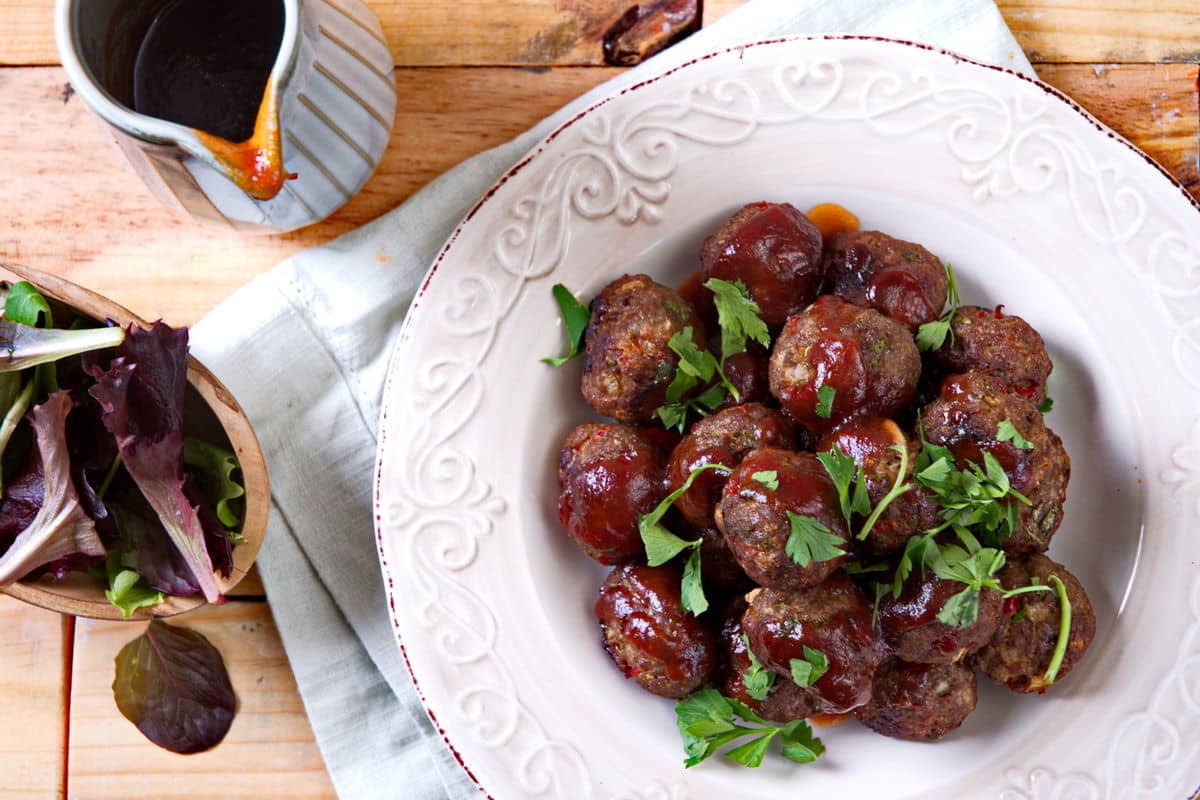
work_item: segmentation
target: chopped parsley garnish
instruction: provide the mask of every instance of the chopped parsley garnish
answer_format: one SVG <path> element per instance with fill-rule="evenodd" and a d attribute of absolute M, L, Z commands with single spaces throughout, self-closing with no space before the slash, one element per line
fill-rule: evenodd
<path fill-rule="evenodd" d="M 838 494 L 840 508 L 848 530 L 853 533 L 852 516 L 856 514 L 867 515 L 862 527 L 856 536 L 860 540 L 865 539 L 888 506 L 897 498 L 911 489 L 913 484 L 904 481 L 908 470 L 908 448 L 899 444 L 890 446 L 900 454 L 901 462 L 893 486 L 873 509 L 871 505 L 864 470 L 838 447 L 816 455 L 834 484 Z"/>
<path fill-rule="evenodd" d="M 988 588 L 1003 592 L 1003 588 L 994 576 L 1005 563 L 1005 552 L 992 548 L 965 549 L 953 544 L 939 546 L 933 541 L 926 550 L 926 560 L 940 579 L 956 581 L 965 584 L 965 588 L 945 601 L 937 616 L 938 620 L 951 627 L 960 628 L 969 626 L 977 622 L 982 589 Z"/>
<path fill-rule="evenodd" d="M 1046 672 L 1043 677 L 1044 681 L 1048 684 L 1053 684 L 1057 677 L 1066 653 L 1069 641 L 1072 618 L 1072 609 L 1064 582 L 1057 575 L 1051 575 L 1048 580 L 1054 584 L 1060 605 L 1060 624 L 1056 646 Z"/>
<path fill-rule="evenodd" d="M 693 470 L 681 486 L 669 494 L 652 510 L 639 518 L 638 529 L 646 551 L 648 565 L 655 567 L 664 564 L 686 550 L 692 550 L 684 567 L 681 589 L 682 607 L 697 617 L 709 608 L 702 585 L 700 549 L 703 539 L 699 538 L 692 541 L 682 539 L 663 526 L 661 521 L 675 501 L 690 489 L 699 474 L 707 470 L 718 469 L 729 473 L 729 468 L 720 464 L 707 464 Z"/>
<path fill-rule="evenodd" d="M 793 682 L 802 688 L 807 688 L 811 686 L 817 681 L 828 671 L 829 663 L 827 656 L 822 651 L 803 645 L 804 659 L 791 659 L 789 663 Z"/>
<path fill-rule="evenodd" d="M 1023 437 L 1010 420 L 1006 419 L 999 423 L 997 434 L 997 441 L 1002 442 L 1011 442 L 1015 448 L 1028 450 L 1034 448 L 1033 443 Z"/>
<path fill-rule="evenodd" d="M 774 470 L 756 472 L 752 474 L 751 478 L 771 491 L 775 491 L 779 488 L 778 472 Z"/>
<path fill-rule="evenodd" d="M 761 764 L 771 742 L 778 737 L 781 742 L 781 755 L 794 762 L 803 764 L 815 761 L 826 749 L 805 720 L 796 720 L 780 725 L 762 719 L 743 703 L 723 696 L 713 688 L 706 687 L 676 703 L 677 723 L 687 756 L 683 764 L 689 768 L 703 761 L 727 745 L 747 737 L 754 737 L 725 751 L 726 757 L 744 766 L 754 768 Z M 739 724 L 734 721 L 735 715 L 747 724 Z"/>
<path fill-rule="evenodd" d="M 930 351 L 940 349 L 945 343 L 948 337 L 953 344 L 952 320 L 960 303 L 960 299 L 956 279 L 952 265 L 947 262 L 944 266 L 947 275 L 948 285 L 948 298 L 949 308 L 939 319 L 920 325 L 916 335 L 916 343 L 920 351 Z"/>
<path fill-rule="evenodd" d="M 1039 412 L 1045 415 L 1054 409 L 1054 399 L 1047 394 L 1038 408 Z"/>
<path fill-rule="evenodd" d="M 829 419 L 832 414 L 833 403 L 836 396 L 836 391 L 831 385 L 825 384 L 818 388 L 817 393 L 818 401 L 815 410 L 816 415 L 823 419 Z"/>
<path fill-rule="evenodd" d="M 703 286 L 713 292 L 722 338 L 722 359 L 744 351 L 748 340 L 754 341 L 765 347 L 769 347 L 771 342 L 769 329 L 760 316 L 760 308 L 750 296 L 745 284 L 740 281 L 732 282 L 714 278 L 704 282 Z"/>
<path fill-rule="evenodd" d="M 580 355 L 585 332 L 590 320 L 590 312 L 562 283 L 552 286 L 552 295 L 557 303 L 564 327 L 567 349 L 566 355 L 559 357 L 551 357 L 540 359 L 545 363 L 555 366 L 560 366 Z"/>
<path fill-rule="evenodd" d="M 827 526 L 816 518 L 788 511 L 787 516 L 790 523 L 790 534 L 785 546 L 786 554 L 802 567 L 806 567 L 813 562 L 822 562 L 835 559 L 847 553 L 841 546 L 846 543 L 841 537 L 831 532 Z"/>
<path fill-rule="evenodd" d="M 769 693 L 775 681 L 775 673 L 765 668 L 752 651 L 747 635 L 742 634 L 741 638 L 750 663 L 750 667 L 743 676 L 743 685 L 748 695 L 758 701 L 763 701 Z"/>
<path fill-rule="evenodd" d="M 695 345 L 693 327 L 688 326 L 672 335 L 668 342 L 670 349 L 679 356 L 673 378 L 666 391 L 665 404 L 654 412 L 668 429 L 675 428 L 681 432 L 685 429 L 689 411 L 695 411 L 703 415 L 717 408 L 723 400 L 727 391 L 736 401 L 740 401 L 740 393 L 727 379 L 718 360 L 711 352 Z M 697 386 L 705 385 L 712 381 L 716 377 L 720 381 L 692 399 L 684 399 Z"/>

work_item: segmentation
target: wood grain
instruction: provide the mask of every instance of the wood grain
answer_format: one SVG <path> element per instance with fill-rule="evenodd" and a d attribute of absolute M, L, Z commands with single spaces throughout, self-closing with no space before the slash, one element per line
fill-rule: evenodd
<path fill-rule="evenodd" d="M 69 795 L 90 800 L 145 798 L 189 800 L 206 797 L 228 800 L 260 800 L 266 796 L 298 800 L 323 800 L 334 795 L 269 610 L 261 603 L 233 602 L 221 607 L 206 607 L 171 623 L 201 631 L 223 653 L 239 702 L 239 712 L 225 741 L 210 752 L 184 757 L 150 746 L 137 729 L 120 715 L 111 693 L 115 657 L 121 647 L 141 633 L 144 625 L 79 620 L 76 633 L 69 758 Z"/>
<path fill-rule="evenodd" d="M 492 0 L 371 0 L 399 66 L 518 65 L 604 65 L 604 37 L 638 0 L 505 0 L 501 5 Z M 1144 62 L 1200 60 L 1200 15 L 1194 0 L 999 0 L 998 5 L 1022 47 L 1034 62 Z M 0 65 L 50 65 L 59 63 L 53 36 L 53 0 L 0 0 Z M 704 21 L 707 25 L 746 0 L 708 0 L 704 4 Z M 642 6 L 655 6 L 663 0 L 639 0 Z"/>
<path fill-rule="evenodd" d="M 11 598 L 0 595 L 0 703 L 6 720 L 0 726 L 0 763 L 3 767 L 0 783 L 0 795 L 6 800 L 38 800 L 63 797 L 65 722 L 65 645 L 69 631 L 58 614 L 26 606 Z"/>

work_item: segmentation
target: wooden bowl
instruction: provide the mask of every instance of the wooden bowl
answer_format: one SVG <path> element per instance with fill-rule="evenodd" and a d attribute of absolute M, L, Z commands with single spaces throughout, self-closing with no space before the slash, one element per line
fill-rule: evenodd
<path fill-rule="evenodd" d="M 221 593 L 226 594 L 244 578 L 256 558 L 266 531 L 269 507 L 269 488 L 267 467 L 259 442 L 244 412 L 228 390 L 198 360 L 188 356 L 188 386 L 212 412 L 239 460 L 245 489 L 245 512 L 242 534 L 245 541 L 233 549 L 234 565 L 229 579 L 216 576 Z M 63 580 L 45 578 L 19 582 L 0 591 L 33 605 L 67 614 L 98 619 L 122 620 L 121 612 L 106 599 L 102 583 L 86 573 L 73 573 Z M 109 319 L 121 325 L 132 323 L 148 328 L 147 322 L 115 302 L 60 277 L 0 260 L 0 269 L 35 285 L 43 294 L 100 322 Z M 169 597 L 161 604 L 136 611 L 133 619 L 173 616 L 202 606 L 206 602 L 201 595 L 187 598 Z"/>

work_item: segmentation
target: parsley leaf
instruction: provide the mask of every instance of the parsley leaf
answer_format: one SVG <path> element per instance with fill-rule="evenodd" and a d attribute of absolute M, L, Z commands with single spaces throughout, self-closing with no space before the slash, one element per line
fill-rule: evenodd
<path fill-rule="evenodd" d="M 722 334 L 722 355 L 723 359 L 745 350 L 747 340 L 752 340 L 768 348 L 771 342 L 768 326 L 760 318 L 761 309 L 750 296 L 746 286 L 740 281 L 733 282 L 712 278 L 704 283 L 705 287 L 712 291 Z"/>
<path fill-rule="evenodd" d="M 691 541 L 680 538 L 664 526 L 661 521 L 676 500 L 689 490 L 699 475 L 704 471 L 716 469 L 729 473 L 729 468 L 719 463 L 714 463 L 701 466 L 693 470 L 681 486 L 669 494 L 653 509 L 639 518 L 638 529 L 646 551 L 648 564 L 653 567 L 662 565 L 686 550 L 692 550 L 685 565 L 681 585 L 681 599 L 683 608 L 697 617 L 710 607 L 703 591 L 701 576 L 700 548 L 703 541 L 702 537 Z"/>
<path fill-rule="evenodd" d="M 1034 449 L 1033 443 L 1023 437 L 1010 420 L 1006 419 L 999 423 L 997 435 L 997 441 L 1002 442 L 1011 442 L 1015 448 L 1027 450 Z"/>
<path fill-rule="evenodd" d="M 829 665 L 828 658 L 823 652 L 805 645 L 803 649 L 804 659 L 793 658 L 789 662 L 793 682 L 803 688 L 809 688 L 828 671 Z"/>
<path fill-rule="evenodd" d="M 915 340 L 919 351 L 924 352 L 938 350 L 943 346 L 951 331 L 951 323 L 949 318 L 942 318 L 919 325 Z"/>
<path fill-rule="evenodd" d="M 959 628 L 966 627 L 974 623 L 978 618 L 981 593 L 979 589 L 969 586 L 946 600 L 937 615 L 937 619 L 947 626 Z"/>
<path fill-rule="evenodd" d="M 852 561 L 846 565 L 845 569 L 848 574 L 852 575 L 885 572 L 889 571 L 889 565 L 885 562 L 881 562 L 869 565 L 856 561 Z"/>
<path fill-rule="evenodd" d="M 687 756 L 683 764 L 689 768 L 705 760 L 726 745 L 746 737 L 754 737 L 724 752 L 726 757 L 752 769 L 761 765 L 772 739 L 779 738 L 782 743 L 782 755 L 795 763 L 811 763 L 824 752 L 824 745 L 813 733 L 806 720 L 795 720 L 784 725 L 766 722 L 742 703 L 723 696 L 714 689 L 707 687 L 676 703 L 677 726 L 681 734 Z M 734 723 L 734 715 L 757 727 Z"/>
<path fill-rule="evenodd" d="M 1044 415 L 1053 410 L 1054 406 L 1054 399 L 1047 394 L 1037 410 Z"/>
<path fill-rule="evenodd" d="M 960 298 L 955 274 L 952 265 L 946 261 L 944 265 L 947 276 L 949 309 L 938 319 L 922 324 L 918 329 L 916 336 L 916 343 L 919 350 L 923 352 L 940 349 L 945 343 L 948 337 L 953 344 L 953 336 L 952 323 L 953 317 L 960 303 Z"/>
<path fill-rule="evenodd" d="M 813 562 L 822 562 L 835 559 L 847 553 L 841 546 L 846 543 L 841 537 L 831 532 L 827 526 L 816 518 L 787 511 L 791 531 L 785 547 L 786 554 L 802 567 L 806 567 Z"/>
<path fill-rule="evenodd" d="M 833 403 L 836 396 L 836 390 L 831 385 L 823 384 L 817 389 L 817 396 L 818 400 L 815 411 L 817 416 L 824 419 L 829 419 L 832 414 Z"/>
<path fill-rule="evenodd" d="M 563 323 L 566 338 L 567 352 L 565 356 L 543 358 L 542 361 L 553 366 L 560 366 L 578 356 L 583 351 L 581 347 L 586 329 L 590 321 L 590 309 L 582 304 L 562 283 L 552 286 L 552 294 L 558 306 Z"/>
<path fill-rule="evenodd" d="M 751 475 L 752 479 L 756 481 L 771 491 L 775 491 L 779 488 L 778 472 L 774 470 L 756 472 Z"/>
<path fill-rule="evenodd" d="M 681 604 L 683 608 L 698 617 L 710 607 L 703 590 L 701 571 L 701 552 L 697 546 L 692 551 L 684 567 L 681 585 Z"/>
<path fill-rule="evenodd" d="M 750 662 L 750 667 L 743 676 L 743 684 L 748 695 L 758 701 L 764 700 L 769 693 L 775 681 L 775 673 L 765 668 L 752 651 L 747 635 L 742 634 L 741 638 Z"/>

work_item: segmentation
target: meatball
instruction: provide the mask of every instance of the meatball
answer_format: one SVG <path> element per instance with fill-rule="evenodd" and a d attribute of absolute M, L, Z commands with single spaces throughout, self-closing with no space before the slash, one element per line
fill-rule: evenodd
<path fill-rule="evenodd" d="M 734 354 L 725 359 L 723 368 L 726 378 L 738 391 L 738 400 L 727 392 L 720 408 L 728 408 L 743 403 L 762 403 L 773 402 L 769 385 L 769 355 L 752 345 L 753 349 Z M 715 352 L 719 352 L 719 347 L 711 348 Z"/>
<path fill-rule="evenodd" d="M 776 672 L 784 680 L 792 680 L 792 659 L 806 660 L 805 646 L 823 654 L 828 663 L 827 671 L 808 687 L 822 714 L 846 713 L 869 702 L 872 692 L 872 678 L 882 655 L 872 626 L 872 611 L 869 599 L 840 571 L 818 586 L 797 592 L 782 592 L 770 589 L 760 590 L 753 597 L 741 623 L 751 649 L 762 664 Z"/>
<path fill-rule="evenodd" d="M 721 630 L 721 638 L 726 654 L 726 664 L 720 687 L 724 695 L 742 702 L 761 717 L 774 722 L 783 723 L 812 716 L 820 711 L 815 697 L 790 679 L 780 677 L 771 672 L 774 679 L 766 696 L 761 701 L 752 697 L 747 690 L 744 680 L 752 665 L 741 623 L 745 603 L 739 603 L 735 611 L 725 618 Z"/>
<path fill-rule="evenodd" d="M 758 202 L 743 207 L 723 226 L 704 242 L 701 253 L 703 279 L 717 278 L 729 281 L 743 281 L 751 298 L 759 305 L 761 318 L 770 326 L 777 327 L 806 306 L 818 295 L 823 279 L 822 240 L 819 232 L 803 213 L 789 204 Z"/>
<path fill-rule="evenodd" d="M 892 501 L 877 519 L 866 539 L 858 543 L 857 549 L 869 555 L 884 555 L 900 550 L 913 535 L 937 526 L 942 522 L 939 504 L 931 491 L 913 482 L 912 476 L 920 444 L 909 438 L 894 421 L 880 417 L 857 417 L 847 421 L 818 441 L 816 448 L 818 453 L 837 449 L 863 467 L 870 501 L 873 509 L 894 486 L 901 461 L 900 455 L 892 446 L 900 445 L 907 449 L 909 458 L 905 480 L 913 486 Z"/>
<path fill-rule="evenodd" d="M 935 364 L 946 373 L 963 373 L 976 369 L 995 377 L 1004 388 L 1028 398 L 1038 405 L 1045 399 L 1045 382 L 1053 369 L 1041 335 L 1020 317 L 1003 313 L 1001 306 L 993 310 L 974 306 L 964 306 L 957 309 L 951 319 L 951 334 L 942 346 L 932 354 Z"/>
<path fill-rule="evenodd" d="M 798 590 L 819 584 L 849 559 L 845 552 L 849 537 L 840 509 L 836 488 L 821 464 L 813 454 L 766 448 L 749 453 L 729 477 L 716 514 L 716 521 L 743 570 L 758 584 L 782 590 Z M 828 530 L 844 553 L 824 560 L 814 558 L 803 565 L 787 552 L 787 544 L 792 534 L 792 521 L 790 515 L 813 518 Z"/>
<path fill-rule="evenodd" d="M 1013 605 L 993 639 L 974 656 L 974 664 L 994 681 L 1018 692 L 1043 693 L 1049 686 L 1044 677 L 1057 644 L 1062 610 L 1056 592 L 1044 591 L 1018 595 L 1010 599 Z M 1063 581 L 1071 608 L 1071 621 L 1068 645 L 1056 678 L 1059 682 L 1076 666 L 1096 634 L 1096 617 L 1088 596 L 1077 578 L 1060 564 L 1043 555 L 1032 553 L 1005 565 L 997 575 L 1003 587 L 1011 589 L 1032 585 L 1034 577 L 1043 585 L 1054 587 L 1049 579 L 1053 574 Z"/>
<path fill-rule="evenodd" d="M 902 324 L 871 309 L 861 308 L 826 294 L 800 314 L 790 318 L 776 341 L 770 363 L 770 388 L 783 407 L 797 422 L 814 430 L 825 430 L 845 418 L 858 414 L 891 416 L 902 409 L 914 396 L 921 369 L 920 356 L 911 334 Z M 820 390 L 827 385 L 834 393 L 829 416 L 819 416 Z"/>
<path fill-rule="evenodd" d="M 941 260 L 920 245 L 900 240 L 878 231 L 842 232 L 835 237 L 826 254 L 827 291 L 855 305 L 873 308 L 913 329 L 939 317 L 948 295 L 948 276 Z"/>
<path fill-rule="evenodd" d="M 694 310 L 674 290 L 656 283 L 645 275 L 627 275 L 609 283 L 594 300 L 591 319 L 585 334 L 586 347 L 581 390 L 585 399 L 597 413 L 628 423 L 648 422 L 664 401 L 667 388 L 673 379 L 678 357 L 669 347 L 671 336 L 690 326 L 697 347 L 703 348 L 706 339 L 702 323 Z"/>
<path fill-rule="evenodd" d="M 975 708 L 977 701 L 977 685 L 974 670 L 962 663 L 946 664 L 913 664 L 892 658 L 880 666 L 875 675 L 871 701 L 854 712 L 858 721 L 876 732 L 889 737 L 918 741 L 936 741 L 960 726 Z"/>
<path fill-rule="evenodd" d="M 700 555 L 703 584 L 709 589 L 728 590 L 740 589 L 748 583 L 747 577 L 731 551 L 722 533 L 717 528 L 710 527 L 699 530 L 697 534 L 702 540 L 700 547 Z"/>
<path fill-rule="evenodd" d="M 953 663 L 980 649 L 993 637 L 1001 622 L 1003 601 L 999 592 L 985 587 L 980 594 L 977 620 L 973 624 L 962 627 L 948 626 L 937 618 L 947 600 L 967 588 L 965 584 L 940 578 L 930 571 L 922 575 L 918 568 L 907 580 L 898 598 L 888 594 L 879 600 L 877 617 L 881 637 L 890 651 L 905 661 L 925 663 Z"/>
<path fill-rule="evenodd" d="M 665 485 L 665 458 L 661 450 L 637 429 L 617 424 L 584 424 L 575 428 L 566 438 L 559 459 L 559 520 L 587 555 L 604 564 L 619 563 L 642 555 L 643 547 L 638 528 L 639 516 L 652 510 L 668 494 Z"/>
<path fill-rule="evenodd" d="M 758 404 L 745 404 L 724 410 L 698 421 L 672 452 L 667 467 L 668 488 L 673 492 L 683 485 L 695 469 L 708 464 L 722 464 L 732 469 L 752 450 L 763 447 L 791 448 L 794 444 L 794 426 L 780 413 Z M 688 522 L 697 527 L 711 527 L 716 506 L 720 499 L 729 472 L 713 469 L 698 474 L 689 490 L 675 501 L 676 506 Z"/>
<path fill-rule="evenodd" d="M 1010 553 L 1045 551 L 1061 523 L 1070 471 L 1070 460 L 1059 437 L 1048 428 L 1033 401 L 1005 391 L 998 380 L 982 372 L 973 371 L 961 375 L 951 376 L 944 381 L 938 398 L 924 409 L 923 420 L 926 436 L 929 442 L 947 447 L 955 456 L 961 468 L 968 461 L 983 464 L 983 452 L 989 452 L 1006 472 L 1014 489 L 1029 499 L 1030 505 L 1018 502 L 1016 531 L 1001 546 Z M 1007 421 L 1032 447 L 1018 448 L 1013 440 L 999 441 L 1000 426 Z"/>
<path fill-rule="evenodd" d="M 714 676 L 718 662 L 717 639 L 710 629 L 682 608 L 680 591 L 681 571 L 670 564 L 657 567 L 627 565 L 613 569 L 602 585 L 594 610 L 603 632 L 605 649 L 627 678 L 632 678 L 644 689 L 661 697 L 683 698 L 702 686 Z"/>

